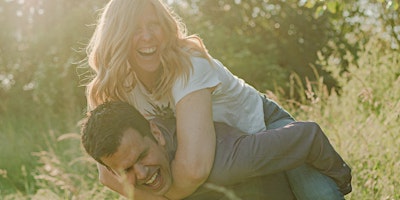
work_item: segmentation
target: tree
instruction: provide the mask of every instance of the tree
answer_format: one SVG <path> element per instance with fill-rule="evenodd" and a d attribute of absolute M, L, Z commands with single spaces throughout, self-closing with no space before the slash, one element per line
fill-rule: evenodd
<path fill-rule="evenodd" d="M 310 64 L 314 63 L 317 58 L 317 52 L 324 48 L 332 36 L 333 28 L 329 22 L 328 14 L 317 18 L 313 17 L 316 8 L 300 6 L 297 2 L 276 0 L 266 1 L 251 0 L 247 1 L 234 0 L 221 0 L 217 1 L 209 0 L 198 1 L 194 0 L 178 1 L 175 6 L 180 14 L 182 14 L 190 30 L 195 33 L 199 33 L 204 39 L 207 46 L 214 56 L 220 59 L 236 74 L 263 89 L 274 89 L 274 83 L 282 87 L 288 87 L 287 81 L 290 73 L 294 72 L 302 76 L 314 77 Z M 318 68 L 323 75 L 328 75 L 322 69 Z M 333 81 L 327 79 L 328 84 L 334 85 Z M 196 13 L 186 11 L 195 9 Z"/>

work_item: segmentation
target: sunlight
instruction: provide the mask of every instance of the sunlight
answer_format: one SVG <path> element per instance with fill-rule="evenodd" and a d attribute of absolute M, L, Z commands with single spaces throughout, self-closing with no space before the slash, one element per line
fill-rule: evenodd
<path fill-rule="evenodd" d="M 28 23 L 32 23 L 33 21 L 33 16 L 36 15 L 42 15 L 44 14 L 44 10 L 42 7 L 42 0 L 31 0 L 27 1 L 23 0 L 18 0 L 16 1 L 15 1 L 18 5 L 19 8 L 15 11 L 16 16 L 19 17 L 26 17 L 26 18 L 28 21 Z M 5 0 L 8 2 L 13 2 L 13 0 Z"/>

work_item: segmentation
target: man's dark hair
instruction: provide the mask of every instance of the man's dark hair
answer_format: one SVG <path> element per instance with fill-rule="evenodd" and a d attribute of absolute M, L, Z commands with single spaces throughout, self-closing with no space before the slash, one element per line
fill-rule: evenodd
<path fill-rule="evenodd" d="M 82 135 L 81 137 L 83 146 L 88 154 L 94 158 L 94 159 L 108 168 L 101 160 L 101 157 L 114 155 L 121 143 L 121 140 L 123 136 L 123 132 L 130 128 L 134 129 L 140 133 L 144 137 L 149 136 L 153 138 L 151 132 L 149 123 L 134 107 L 127 103 L 118 101 L 107 102 L 100 105 L 90 112 L 87 115 L 83 122 L 81 131 Z"/>

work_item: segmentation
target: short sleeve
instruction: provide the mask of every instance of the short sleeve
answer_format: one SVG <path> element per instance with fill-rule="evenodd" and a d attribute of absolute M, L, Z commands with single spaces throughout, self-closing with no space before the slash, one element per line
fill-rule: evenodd
<path fill-rule="evenodd" d="M 220 82 L 217 69 L 211 65 L 211 63 L 206 59 L 198 57 L 191 57 L 193 68 L 189 76 L 186 85 L 185 83 L 185 79 L 182 77 L 178 79 L 172 89 L 172 93 L 174 100 L 175 105 L 184 97 L 189 94 L 195 91 L 203 89 L 217 86 Z"/>

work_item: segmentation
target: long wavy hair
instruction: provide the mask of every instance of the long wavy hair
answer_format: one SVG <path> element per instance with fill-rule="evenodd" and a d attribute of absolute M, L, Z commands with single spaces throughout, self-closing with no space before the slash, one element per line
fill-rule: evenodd
<path fill-rule="evenodd" d="M 210 57 L 201 39 L 195 35 L 188 36 L 186 28 L 184 24 L 178 16 L 161 0 L 110 0 L 108 4 L 103 9 L 92 37 L 86 49 L 88 57 L 88 64 L 94 70 L 95 75 L 87 85 L 87 97 L 89 109 L 93 109 L 100 104 L 111 100 L 129 101 L 128 96 L 129 92 L 135 87 L 137 82 L 133 66 L 136 62 L 130 61 L 133 49 L 132 44 L 135 24 L 141 13 L 145 5 L 150 3 L 154 6 L 164 34 L 166 39 L 164 47 L 161 51 L 160 56 L 162 72 L 153 93 L 156 99 L 163 97 L 171 98 L 171 89 L 177 78 L 183 76 L 187 81 L 192 65 L 190 59 L 191 55 L 200 56 L 210 60 Z"/>

